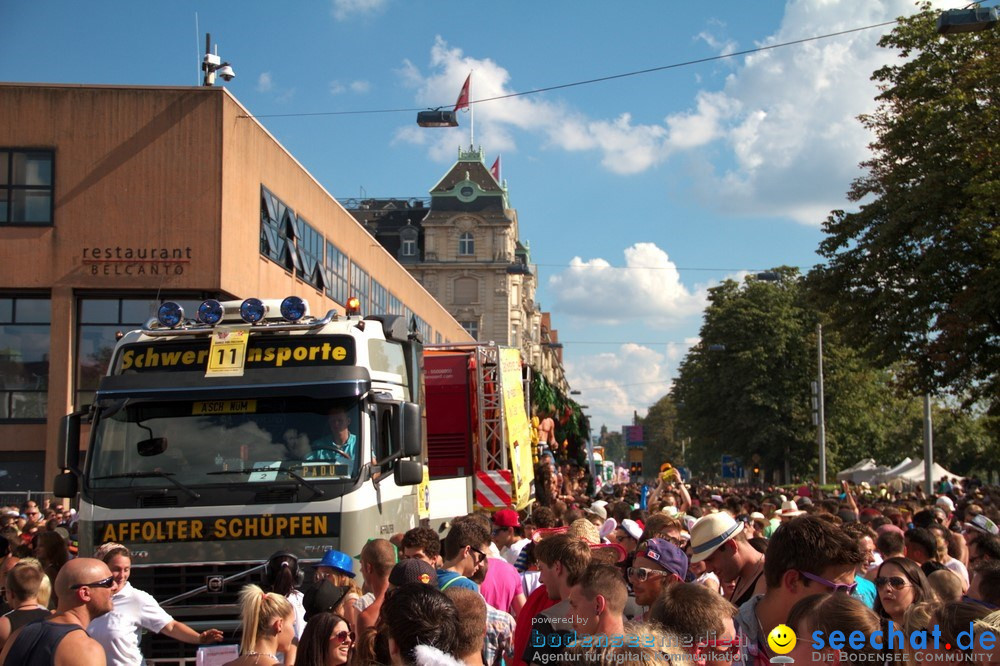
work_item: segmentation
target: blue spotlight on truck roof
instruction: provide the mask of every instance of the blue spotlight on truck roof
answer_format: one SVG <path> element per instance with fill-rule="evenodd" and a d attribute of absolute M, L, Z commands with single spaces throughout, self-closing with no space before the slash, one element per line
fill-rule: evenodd
<path fill-rule="evenodd" d="M 157 312 L 157 319 L 160 324 L 169 328 L 173 328 L 179 325 L 184 319 L 184 315 L 183 308 L 175 302 L 169 301 L 160 305 Z"/>
<path fill-rule="evenodd" d="M 250 298 L 243 301 L 240 307 L 240 313 L 241 317 L 245 322 L 253 324 L 263 320 L 267 312 L 267 308 L 261 300 L 256 298 Z"/>
<path fill-rule="evenodd" d="M 297 322 L 308 314 L 308 303 L 301 298 L 296 296 L 289 296 L 282 301 L 280 307 L 280 312 L 283 318 L 291 322 Z"/>
<path fill-rule="evenodd" d="M 210 325 L 214 325 L 220 322 L 224 315 L 224 308 L 218 300 L 212 299 L 208 299 L 199 305 L 197 317 L 200 322 Z"/>

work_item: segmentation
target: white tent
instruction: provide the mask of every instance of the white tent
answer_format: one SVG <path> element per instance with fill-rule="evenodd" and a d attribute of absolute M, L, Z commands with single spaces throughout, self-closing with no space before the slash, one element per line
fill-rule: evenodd
<path fill-rule="evenodd" d="M 913 464 L 911 457 L 905 457 L 902 461 L 879 475 L 879 481 L 886 481 L 896 477 L 900 471 L 907 468 Z"/>
<path fill-rule="evenodd" d="M 915 484 L 923 483 L 925 479 L 925 468 L 923 460 L 917 459 L 904 469 L 897 472 L 896 477 L 900 478 L 908 483 Z M 952 473 L 936 462 L 932 464 L 932 481 L 936 482 L 945 476 L 952 478 L 961 478 Z"/>
<path fill-rule="evenodd" d="M 874 459 L 869 458 L 863 460 L 848 468 L 837 473 L 837 480 L 842 481 L 846 480 L 854 484 L 858 484 L 864 482 L 870 482 L 878 475 L 888 470 L 886 466 L 880 466 L 875 463 Z"/>

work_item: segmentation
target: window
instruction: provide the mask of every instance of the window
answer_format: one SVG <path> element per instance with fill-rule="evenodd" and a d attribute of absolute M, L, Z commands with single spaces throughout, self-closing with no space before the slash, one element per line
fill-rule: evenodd
<path fill-rule="evenodd" d="M 467 277 L 457 278 L 454 282 L 454 303 L 461 305 L 473 304 L 478 302 L 479 283 L 475 278 Z"/>
<path fill-rule="evenodd" d="M 158 298 L 81 298 L 78 302 L 78 322 L 76 343 L 75 408 L 91 403 L 101 377 L 106 374 L 116 342 L 116 333 L 139 329 L 150 319 L 156 316 L 156 310 L 162 302 L 172 300 L 182 306 L 186 318 L 194 318 L 201 300 L 193 300 L 161 294 Z"/>
<path fill-rule="evenodd" d="M 53 163 L 53 151 L 0 149 L 0 224 L 15 225 L 47 225 L 52 223 Z"/>
<path fill-rule="evenodd" d="M 408 225 L 400 229 L 401 248 L 400 246 L 400 256 L 415 259 L 417 255 L 417 242 L 419 231 L 414 227 Z"/>
<path fill-rule="evenodd" d="M 349 261 L 347 256 L 331 243 L 327 241 L 326 246 L 325 266 L 326 276 L 326 293 L 332 300 L 344 306 L 349 296 Z"/>
<path fill-rule="evenodd" d="M 370 281 L 369 274 L 357 265 L 352 263 L 351 270 L 351 289 L 352 295 L 357 297 L 360 302 L 360 315 L 365 316 L 372 313 L 372 308 L 370 298 Z"/>
<path fill-rule="evenodd" d="M 388 302 L 388 306 L 387 313 L 392 314 L 399 315 L 403 313 L 402 305 L 400 301 L 397 297 L 390 293 L 389 292 Z"/>
<path fill-rule="evenodd" d="M 296 271 L 296 276 L 311 285 L 321 290 L 325 288 L 325 275 L 323 270 L 324 246 L 324 239 L 322 235 L 302 218 L 296 218 L 297 234 L 296 242 L 300 265 Z"/>
<path fill-rule="evenodd" d="M 388 292 L 385 287 L 381 285 L 377 280 L 371 279 L 371 287 L 372 309 L 371 313 L 376 314 L 382 314 L 387 313 L 387 306 Z"/>
<path fill-rule="evenodd" d="M 45 419 L 47 412 L 47 398 L 50 346 L 51 303 L 49 298 L 10 298 L 0 297 L 0 420 L 40 421 Z"/>
<path fill-rule="evenodd" d="M 427 342 L 432 339 L 432 330 L 429 324 L 419 317 L 415 317 L 417 330 L 421 337 L 422 342 Z"/>
<path fill-rule="evenodd" d="M 262 186 L 261 191 L 261 224 L 260 253 L 288 270 L 301 270 L 299 258 L 293 244 L 296 235 L 295 214 L 287 205 Z"/>
<path fill-rule="evenodd" d="M 478 321 L 461 321 L 460 324 L 469 334 L 473 339 L 478 340 Z"/>
<path fill-rule="evenodd" d="M 458 254 L 461 256 L 469 256 L 474 255 L 475 251 L 474 244 L 474 239 L 471 232 L 464 232 L 459 239 L 459 249 Z"/>

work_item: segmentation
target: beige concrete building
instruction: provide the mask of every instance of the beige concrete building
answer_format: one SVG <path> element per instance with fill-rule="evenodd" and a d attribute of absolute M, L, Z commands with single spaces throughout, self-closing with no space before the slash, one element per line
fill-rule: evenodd
<path fill-rule="evenodd" d="M 482 148 L 459 151 L 457 161 L 430 191 L 430 200 L 365 199 L 345 202 L 353 215 L 381 242 L 455 318 L 476 340 L 518 347 L 527 362 L 561 390 L 568 391 L 557 333 L 551 329 L 548 313 L 543 313 L 536 299 L 537 271 L 530 261 L 529 245 L 521 240 L 516 209 L 510 207 L 507 188 L 485 164 Z"/>
<path fill-rule="evenodd" d="M 61 416 L 87 403 L 108 361 L 116 332 L 139 327 L 164 299 L 180 300 L 190 308 L 205 298 L 278 298 L 295 294 L 308 300 L 315 314 L 342 308 L 350 294 L 362 298 L 362 312 L 391 312 L 414 317 L 427 342 L 467 341 L 471 336 L 391 254 L 372 242 L 368 233 L 226 89 L 58 85 L 0 84 L 0 303 L 0 470 L 0 490 L 37 490 L 56 474 L 55 454 Z"/>

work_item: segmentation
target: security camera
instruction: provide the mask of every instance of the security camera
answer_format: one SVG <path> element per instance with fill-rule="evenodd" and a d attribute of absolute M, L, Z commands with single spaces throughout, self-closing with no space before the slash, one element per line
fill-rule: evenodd
<path fill-rule="evenodd" d="M 230 81 L 236 77 L 236 75 L 232 67 L 227 63 L 222 63 L 222 65 L 218 68 L 217 72 L 220 77 L 225 81 Z"/>

